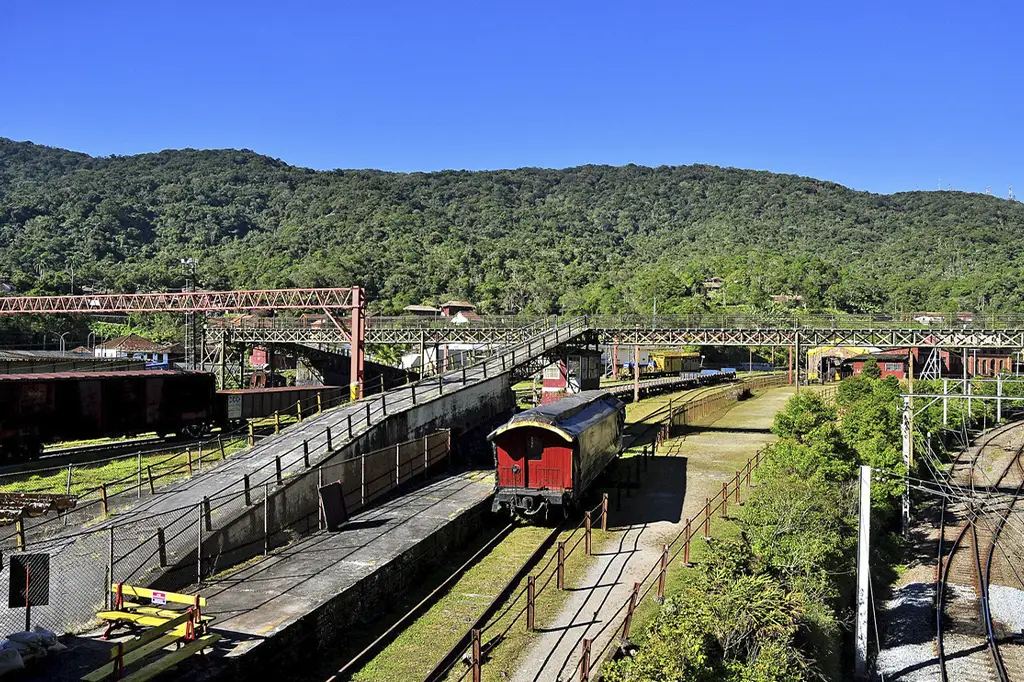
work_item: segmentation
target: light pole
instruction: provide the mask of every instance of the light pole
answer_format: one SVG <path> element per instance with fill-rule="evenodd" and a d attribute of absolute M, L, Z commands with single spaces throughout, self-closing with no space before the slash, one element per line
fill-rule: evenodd
<path fill-rule="evenodd" d="M 65 336 L 72 331 L 67 331 L 59 334 L 59 351 L 63 354 L 65 351 Z"/>

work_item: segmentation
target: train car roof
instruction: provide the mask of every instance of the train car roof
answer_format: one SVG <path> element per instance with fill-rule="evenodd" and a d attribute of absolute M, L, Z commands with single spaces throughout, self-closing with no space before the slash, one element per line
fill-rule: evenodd
<path fill-rule="evenodd" d="M 579 435 L 595 424 L 605 419 L 611 414 L 616 414 L 621 410 L 623 403 L 605 390 L 592 390 L 578 393 L 559 400 L 524 411 L 515 415 L 505 424 L 494 430 L 488 437 L 489 441 L 512 429 L 528 427 L 539 428 L 553 432 L 569 442 L 575 442 Z"/>
<path fill-rule="evenodd" d="M 207 373 L 195 371 L 165 370 L 132 370 L 128 371 L 88 371 L 66 372 L 31 373 L 0 374 L 0 382 L 27 382 L 45 380 L 81 380 L 86 379 L 139 377 L 143 378 L 177 376 L 189 375 L 194 376 L 213 376 Z"/>

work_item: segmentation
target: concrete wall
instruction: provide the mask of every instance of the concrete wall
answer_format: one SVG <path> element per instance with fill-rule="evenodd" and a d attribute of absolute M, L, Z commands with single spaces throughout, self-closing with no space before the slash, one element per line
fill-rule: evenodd
<path fill-rule="evenodd" d="M 441 429 L 451 429 L 453 443 L 460 435 L 514 408 L 514 399 L 508 375 L 501 375 L 436 398 L 399 413 L 391 414 L 320 463 L 325 466 L 381 448 L 415 438 L 419 438 Z M 209 576 L 264 552 L 264 504 L 262 491 L 254 491 L 252 505 L 246 508 L 240 499 L 231 509 L 219 510 L 213 521 L 213 527 L 203 537 L 203 574 Z M 282 485 L 271 489 L 270 504 L 266 510 L 267 526 L 271 529 L 270 547 L 286 543 L 291 535 L 302 535 L 317 529 L 319 503 L 318 492 L 318 468 L 314 466 L 303 473 L 286 478 Z M 148 581 L 149 585 L 169 590 L 180 590 L 196 581 L 196 549 L 176 559 L 175 563 Z"/>
<path fill-rule="evenodd" d="M 334 648 L 351 628 L 374 620 L 402 594 L 424 576 L 441 565 L 450 554 L 466 545 L 488 519 L 491 501 L 490 497 L 468 509 L 426 538 L 345 591 L 321 605 L 278 633 L 247 650 L 244 655 L 217 660 L 211 669 L 204 672 L 203 679 L 221 682 L 240 682 L 277 676 L 287 680 L 287 672 L 306 669 L 313 658 L 321 654 L 337 654 Z"/>

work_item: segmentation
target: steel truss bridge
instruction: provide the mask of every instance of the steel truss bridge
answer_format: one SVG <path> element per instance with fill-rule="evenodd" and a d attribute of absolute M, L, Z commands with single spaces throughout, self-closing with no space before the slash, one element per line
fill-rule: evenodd
<path fill-rule="evenodd" d="M 224 371 L 229 363 L 242 367 L 245 347 L 284 344 L 322 348 L 345 345 L 351 357 L 351 376 L 356 396 L 362 391 L 365 344 L 402 345 L 421 349 L 458 344 L 489 352 L 523 343 L 561 324 L 557 317 L 537 318 L 490 316 L 460 326 L 445 318 L 401 317 L 367 317 L 364 291 L 358 287 L 343 288 L 156 293 L 36 297 L 0 297 L 0 315 L 153 312 L 175 312 L 187 315 L 186 352 L 189 366 Z M 767 318 L 706 315 L 680 316 L 593 316 L 573 319 L 587 328 L 587 344 L 659 347 L 703 345 L 722 346 L 792 347 L 798 354 L 801 348 L 825 345 L 889 348 L 918 346 L 957 349 L 1009 348 L 1024 349 L 1024 317 L 962 315 L 928 316 L 928 324 L 905 318 L 864 316 Z M 222 313 L 263 311 L 274 316 L 239 315 L 230 318 Z"/>
<path fill-rule="evenodd" d="M 586 318 L 588 327 L 596 333 L 598 343 L 606 345 L 677 346 L 703 345 L 718 346 L 810 347 L 824 345 L 889 348 L 918 346 L 952 348 L 1024 348 L 1024 320 L 1019 326 L 992 328 L 875 325 L 870 323 L 841 325 L 826 319 L 812 320 L 799 326 L 757 324 L 746 318 L 707 319 L 708 324 L 670 326 L 671 320 L 649 319 L 644 323 L 598 317 Z M 558 324 L 555 317 L 529 321 L 512 319 L 504 324 L 493 324 L 484 316 L 479 323 L 458 326 L 449 322 L 428 322 L 414 318 L 383 318 L 367 317 L 365 340 L 369 344 L 423 346 L 461 344 L 485 347 L 498 347 L 519 343 L 537 333 L 538 328 Z M 337 328 L 303 326 L 295 321 L 276 319 L 234 325 L 206 326 L 207 344 L 273 344 L 277 343 L 334 344 L 348 343 Z"/>

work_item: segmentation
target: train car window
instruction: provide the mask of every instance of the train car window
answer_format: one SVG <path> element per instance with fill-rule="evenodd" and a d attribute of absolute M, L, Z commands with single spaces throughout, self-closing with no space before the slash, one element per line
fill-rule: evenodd
<path fill-rule="evenodd" d="M 528 436 L 526 444 L 526 454 L 529 459 L 541 459 L 543 454 L 543 444 L 540 438 L 535 436 Z"/>

